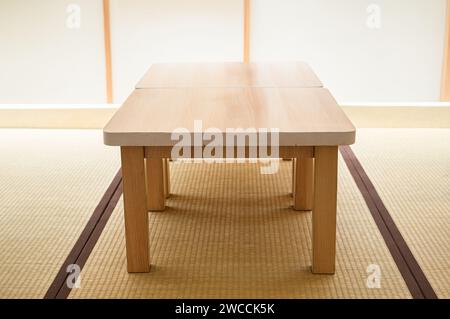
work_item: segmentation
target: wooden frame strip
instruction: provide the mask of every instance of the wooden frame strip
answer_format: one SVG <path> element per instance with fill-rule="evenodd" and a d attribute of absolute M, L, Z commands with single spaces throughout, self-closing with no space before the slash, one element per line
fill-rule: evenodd
<path fill-rule="evenodd" d="M 109 0 L 103 0 L 103 7 L 104 29 L 104 35 L 105 57 L 106 83 L 106 91 L 107 103 L 112 104 L 113 102 L 113 92 L 112 69 L 111 43 L 110 20 L 110 4 Z"/>
<path fill-rule="evenodd" d="M 244 0 L 244 42 L 243 59 L 244 63 L 249 63 L 250 61 L 250 16 L 251 12 L 250 11 L 251 9 L 250 4 L 250 0 Z"/>
<path fill-rule="evenodd" d="M 446 23 L 445 40 L 444 44 L 445 46 L 442 77 L 441 97 L 441 101 L 447 102 L 450 101 L 450 0 L 447 0 L 447 18 Z"/>

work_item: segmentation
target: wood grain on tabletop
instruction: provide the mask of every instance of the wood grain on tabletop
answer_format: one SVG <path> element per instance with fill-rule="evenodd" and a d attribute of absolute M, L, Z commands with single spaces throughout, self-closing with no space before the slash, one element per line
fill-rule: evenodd
<path fill-rule="evenodd" d="M 270 63 L 249 63 L 249 64 L 234 62 L 228 63 L 183 63 L 161 64 L 154 64 L 136 86 L 137 89 L 156 88 L 175 88 L 198 87 L 289 87 L 310 88 L 323 87 L 323 85 L 315 73 L 306 63 L 300 62 Z"/>
<path fill-rule="evenodd" d="M 147 89 L 135 90 L 106 126 L 104 130 L 105 144 L 115 146 L 168 146 L 176 144 L 171 139 L 171 133 L 180 128 L 194 132 L 194 121 L 202 120 L 202 132 L 210 128 L 216 128 L 224 132 L 229 128 L 279 129 L 280 146 L 351 145 L 355 140 L 355 128 L 327 89 L 319 88 L 312 89 L 296 88 L 186 88 L 184 89 Z"/>

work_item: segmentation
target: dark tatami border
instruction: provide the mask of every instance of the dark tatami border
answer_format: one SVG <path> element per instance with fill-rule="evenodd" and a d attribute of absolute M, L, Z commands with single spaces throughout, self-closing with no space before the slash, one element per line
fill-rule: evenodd
<path fill-rule="evenodd" d="M 351 174 L 357 185 L 383 237 L 386 244 L 414 299 L 437 299 L 437 296 L 428 280 L 408 246 L 374 186 L 352 149 L 348 146 L 340 147 L 341 153 Z"/>
<path fill-rule="evenodd" d="M 437 296 L 394 222 L 382 200 L 356 156 L 349 146 L 339 148 L 349 170 L 359 189 L 390 252 L 411 294 L 414 299 L 437 299 Z M 122 178 L 121 171 L 119 171 L 99 203 L 82 233 L 65 261 L 43 299 L 65 299 L 71 294 L 66 282 L 68 277 L 67 266 L 75 264 L 82 269 L 88 259 L 120 198 L 122 194 Z"/>
<path fill-rule="evenodd" d="M 122 193 L 122 176 L 120 169 L 97 206 L 81 234 L 56 276 L 43 299 L 65 299 L 70 295 L 70 290 L 67 285 L 66 282 L 68 276 L 67 267 L 70 265 L 78 265 L 82 269 L 100 236 L 107 222 L 119 200 Z"/>

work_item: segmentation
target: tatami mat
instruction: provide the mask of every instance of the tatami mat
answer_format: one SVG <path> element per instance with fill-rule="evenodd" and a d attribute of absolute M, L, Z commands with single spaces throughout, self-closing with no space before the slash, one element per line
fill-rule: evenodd
<path fill-rule="evenodd" d="M 102 196 L 114 177 L 120 166 L 117 149 L 103 147 L 101 131 L 15 130 L 0 130 L 0 293 L 0 298 L 42 298 L 46 292 Z"/>
<path fill-rule="evenodd" d="M 437 294 L 441 298 L 450 298 L 450 129 L 359 129 L 358 134 L 358 142 L 353 148 L 355 152 L 373 183 L 414 255 Z"/>
<path fill-rule="evenodd" d="M 338 208 L 337 272 L 335 276 L 315 276 L 310 273 L 311 257 L 311 214 L 296 212 L 290 209 L 291 162 L 283 162 L 280 174 L 267 176 L 260 175 L 258 166 L 254 164 L 198 164 L 172 163 L 173 196 L 168 202 L 169 208 L 165 213 L 150 213 L 150 234 L 152 271 L 148 274 L 127 274 L 126 267 L 123 216 L 123 203 L 120 201 L 81 274 L 81 288 L 72 291 L 70 298 L 411 298 L 410 294 L 362 198 L 345 165 L 341 159 Z M 371 289 L 367 287 L 367 267 L 373 263 L 381 267 L 381 289 Z"/>
<path fill-rule="evenodd" d="M 0 108 L 0 127 L 11 128 L 35 128 L 84 129 L 88 128 L 95 129 L 101 129 L 105 126 L 117 109 L 113 108 L 108 108 L 96 109 L 94 105 L 90 108 L 77 109 L 61 107 L 60 109 L 18 109 L 12 105 L 10 109 L 4 109 Z M 448 119 L 450 115 L 450 107 L 432 107 L 432 105 L 424 107 L 403 107 L 343 106 L 341 107 L 356 127 L 375 128 L 385 127 L 388 128 L 400 128 L 404 127 L 413 128 L 449 128 L 450 124 Z"/>
<path fill-rule="evenodd" d="M 314 276 L 310 274 L 311 254 L 311 214 L 292 212 L 290 195 L 291 163 L 283 161 L 280 173 L 272 176 L 261 176 L 257 165 L 219 164 L 215 165 L 172 163 L 173 196 L 168 202 L 168 212 L 150 214 L 152 273 L 132 276 L 126 270 L 123 224 L 123 205 L 121 200 L 82 272 L 81 289 L 72 291 L 71 298 L 411 298 L 408 290 L 345 164 L 341 159 L 338 210 L 337 276 Z M 120 165 L 117 149 L 103 147 L 101 131 L 0 130 L 0 264 L 0 298 L 42 298 Z M 416 258 L 440 298 L 450 298 L 450 143 L 450 129 L 360 129 L 354 150 L 377 189 Z M 381 266 L 381 289 L 370 289 L 366 287 L 367 268 L 371 263 Z"/>

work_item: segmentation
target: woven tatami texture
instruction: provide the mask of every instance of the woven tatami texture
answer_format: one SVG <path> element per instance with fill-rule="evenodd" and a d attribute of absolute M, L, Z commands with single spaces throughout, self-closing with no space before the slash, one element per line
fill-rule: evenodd
<path fill-rule="evenodd" d="M 450 129 L 375 129 L 361 129 L 358 133 L 358 142 L 353 148 L 388 209 L 410 248 L 437 294 L 441 298 L 450 298 Z"/>
<path fill-rule="evenodd" d="M 341 159 L 338 209 L 337 274 L 333 276 L 315 276 L 310 273 L 311 257 L 311 214 L 295 212 L 288 207 L 293 203 L 290 196 L 291 162 L 283 162 L 280 174 L 264 176 L 260 174 L 258 164 L 198 164 L 172 163 L 172 190 L 174 194 L 168 202 L 169 209 L 163 213 L 153 213 L 149 214 L 152 271 L 148 274 L 127 274 L 126 263 L 122 200 L 118 205 L 82 272 L 81 288 L 72 291 L 70 298 L 411 298 L 408 290 L 358 190 Z M 366 285 L 367 267 L 371 264 L 378 264 L 382 271 L 382 289 L 368 289 Z"/>
<path fill-rule="evenodd" d="M 52 282 L 57 272 L 66 258 L 85 225 L 120 166 L 117 150 L 102 146 L 102 135 L 100 131 L 0 130 L 0 294 L 0 298 L 42 298 Z"/>

